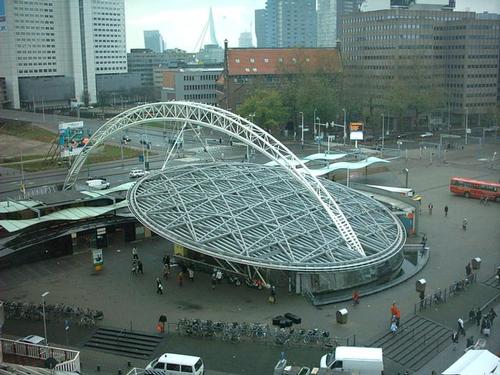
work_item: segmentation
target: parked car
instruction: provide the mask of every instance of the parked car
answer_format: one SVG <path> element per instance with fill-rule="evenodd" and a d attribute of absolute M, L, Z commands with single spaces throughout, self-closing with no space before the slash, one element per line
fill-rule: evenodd
<path fill-rule="evenodd" d="M 87 186 L 93 189 L 99 190 L 103 190 L 109 188 L 110 184 L 109 182 L 108 182 L 104 179 L 90 179 L 86 181 Z"/>
<path fill-rule="evenodd" d="M 20 342 L 37 345 L 46 345 L 46 341 L 44 337 L 39 336 L 35 335 L 29 335 L 16 341 Z"/>
<path fill-rule="evenodd" d="M 186 374 L 199 375 L 204 375 L 204 365 L 202 359 L 196 356 L 184 355 L 168 353 L 164 353 L 163 355 L 149 363 L 146 367 L 145 374 L 172 375 L 182 375 Z"/>
<path fill-rule="evenodd" d="M 131 178 L 139 178 L 149 174 L 151 172 L 141 169 L 134 169 L 130 171 L 129 176 Z"/>
<path fill-rule="evenodd" d="M 431 132 L 426 132 L 420 135 L 421 138 L 432 137 L 433 135 L 433 133 Z"/>
<path fill-rule="evenodd" d="M 122 137 L 122 141 L 125 143 L 131 142 L 131 138 L 129 136 L 125 135 Z"/>

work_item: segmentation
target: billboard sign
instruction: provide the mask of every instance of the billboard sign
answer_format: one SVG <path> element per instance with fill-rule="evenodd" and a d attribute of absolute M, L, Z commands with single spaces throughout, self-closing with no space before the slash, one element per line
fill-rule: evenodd
<path fill-rule="evenodd" d="M 349 124 L 350 132 L 350 139 L 353 140 L 363 140 L 363 132 L 364 124 L 361 122 L 352 122 Z"/>
<path fill-rule="evenodd" d="M 75 156 L 79 154 L 82 150 L 84 146 L 89 142 L 89 138 L 84 135 L 84 126 L 83 121 L 78 121 L 74 122 L 64 123 L 59 124 L 59 144 L 61 147 L 61 157 L 66 157 Z"/>
<path fill-rule="evenodd" d="M 7 30 L 6 17 L 5 4 L 5 0 L 0 0 L 0 32 L 6 32 Z"/>

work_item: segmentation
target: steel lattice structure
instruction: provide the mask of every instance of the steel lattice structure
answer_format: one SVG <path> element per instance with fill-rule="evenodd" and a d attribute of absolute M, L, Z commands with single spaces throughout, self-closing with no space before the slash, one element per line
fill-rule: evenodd
<path fill-rule="evenodd" d="M 340 234 L 349 248 L 362 256 L 366 255 L 364 249 L 347 219 L 334 198 L 317 178 L 313 176 L 300 159 L 274 137 L 249 121 L 231 112 L 212 106 L 200 103 L 174 101 L 148 104 L 133 108 L 122 113 L 108 121 L 93 134 L 88 143 L 77 157 L 69 171 L 63 189 L 71 189 L 76 182 L 77 176 L 86 159 L 93 148 L 103 143 L 108 137 L 129 127 L 153 121 L 163 120 L 184 122 L 193 125 L 207 127 L 221 132 L 239 140 L 275 161 L 291 175 L 314 196 L 338 229 Z M 293 164 L 301 167 L 297 169 Z"/>
<path fill-rule="evenodd" d="M 129 206 L 134 216 L 146 226 L 167 239 L 191 249 L 229 262 L 265 268 L 295 271 L 328 271 L 351 270 L 384 262 L 400 251 L 406 239 L 405 231 L 400 221 L 386 208 L 375 200 L 342 185 L 323 179 L 322 183 L 325 190 L 333 196 L 360 240 L 366 255 L 362 255 L 351 248 L 312 193 L 282 168 L 246 163 L 204 163 L 170 168 L 141 179 L 128 193 Z M 312 181 L 312 177 L 306 176 L 307 181 Z"/>

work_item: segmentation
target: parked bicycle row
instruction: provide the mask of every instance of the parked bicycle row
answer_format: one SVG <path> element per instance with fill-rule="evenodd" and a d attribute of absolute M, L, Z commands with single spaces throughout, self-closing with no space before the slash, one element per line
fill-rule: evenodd
<path fill-rule="evenodd" d="M 289 328 L 282 328 L 274 327 L 264 323 L 230 322 L 225 322 L 185 318 L 178 321 L 178 333 L 184 335 L 215 338 L 220 339 L 225 341 L 238 342 L 242 340 L 263 340 L 273 342 L 279 345 L 297 344 L 318 345 L 329 347 L 333 347 L 337 346 L 337 342 L 346 340 L 330 336 L 330 332 L 317 329 Z"/>
<path fill-rule="evenodd" d="M 61 304 L 45 304 L 45 319 L 48 321 L 62 321 L 67 320 L 70 322 L 83 326 L 92 326 L 96 325 L 97 321 L 103 319 L 103 311 L 84 308 Z M 37 304 L 25 302 L 9 301 L 4 301 L 4 310 L 6 319 L 39 320 L 43 319 L 44 308 L 43 304 Z"/>

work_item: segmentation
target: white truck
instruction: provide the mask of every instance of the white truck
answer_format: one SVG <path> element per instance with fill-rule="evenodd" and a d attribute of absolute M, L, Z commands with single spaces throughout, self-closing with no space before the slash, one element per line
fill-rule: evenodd
<path fill-rule="evenodd" d="M 383 374 L 383 357 L 382 348 L 351 347 L 349 346 L 339 346 L 334 351 L 323 356 L 320 362 L 320 368 L 326 368 L 338 371 L 348 371 L 353 374 L 360 375 L 379 375 Z"/>

